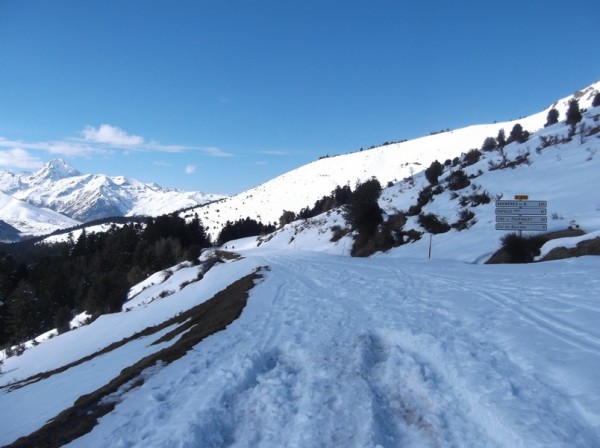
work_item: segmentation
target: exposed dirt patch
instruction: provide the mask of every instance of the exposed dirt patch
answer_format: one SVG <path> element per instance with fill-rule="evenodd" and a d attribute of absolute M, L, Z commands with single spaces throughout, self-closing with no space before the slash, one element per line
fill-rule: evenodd
<path fill-rule="evenodd" d="M 262 276 L 258 270 L 236 281 L 207 301 L 161 324 L 161 328 L 178 325 L 176 329 L 170 332 L 155 343 L 172 341 L 177 335 L 183 335 L 171 345 L 145 358 L 122 370 L 120 374 L 104 386 L 89 394 L 80 397 L 71 408 L 66 409 L 41 428 L 28 436 L 23 437 L 6 447 L 36 447 L 41 448 L 60 447 L 91 431 L 99 418 L 112 411 L 118 402 L 118 396 L 144 383 L 143 372 L 147 369 L 167 364 L 180 358 L 205 338 L 225 328 L 239 317 L 246 303 L 249 291 Z M 158 327 L 152 327 L 151 334 L 158 331 Z"/>

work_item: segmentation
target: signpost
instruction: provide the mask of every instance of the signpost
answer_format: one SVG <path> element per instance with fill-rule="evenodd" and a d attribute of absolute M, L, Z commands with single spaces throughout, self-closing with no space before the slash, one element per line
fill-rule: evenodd
<path fill-rule="evenodd" d="M 547 201 L 529 200 L 527 195 L 517 195 L 514 200 L 497 200 L 495 212 L 496 216 L 496 230 L 500 230 L 519 231 L 520 234 L 523 230 L 530 231 L 547 231 Z"/>

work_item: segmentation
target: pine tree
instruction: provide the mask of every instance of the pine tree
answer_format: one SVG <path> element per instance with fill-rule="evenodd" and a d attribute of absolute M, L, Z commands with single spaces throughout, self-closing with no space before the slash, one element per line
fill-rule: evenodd
<path fill-rule="evenodd" d="M 382 189 L 381 185 L 375 177 L 357 186 L 350 200 L 345 206 L 344 217 L 359 234 L 365 235 L 369 235 L 374 233 L 378 225 L 383 222 L 382 211 L 378 204 L 378 200 Z"/>
<path fill-rule="evenodd" d="M 555 108 L 553 108 L 549 110 L 546 123 L 543 127 L 547 127 L 552 125 L 558 123 L 559 113 Z"/>
<path fill-rule="evenodd" d="M 8 306 L 6 322 L 9 333 L 13 342 L 22 342 L 36 335 L 40 329 L 40 320 L 42 316 L 39 307 L 39 301 L 36 300 L 35 291 L 32 285 L 26 281 L 22 280 L 8 298 L 7 308 Z"/>
<path fill-rule="evenodd" d="M 507 142 L 506 141 L 505 133 L 504 129 L 500 129 L 499 131 L 496 139 L 497 143 L 497 147 L 502 148 L 506 145 Z"/>
<path fill-rule="evenodd" d="M 482 151 L 491 151 L 495 149 L 496 149 L 497 145 L 496 139 L 493 137 L 487 137 L 484 141 L 482 145 Z"/>
<path fill-rule="evenodd" d="M 515 141 L 520 143 L 524 143 L 529 137 L 529 132 L 523 129 L 522 124 L 521 126 L 519 123 L 515 124 L 509 135 L 509 137 L 506 143 L 511 143 Z"/>
<path fill-rule="evenodd" d="M 571 99 L 569 102 L 569 106 L 566 115 L 566 122 L 570 127 L 570 132 L 571 136 L 574 135 L 576 126 L 582 119 L 582 115 L 580 110 L 578 101 L 575 99 Z"/>

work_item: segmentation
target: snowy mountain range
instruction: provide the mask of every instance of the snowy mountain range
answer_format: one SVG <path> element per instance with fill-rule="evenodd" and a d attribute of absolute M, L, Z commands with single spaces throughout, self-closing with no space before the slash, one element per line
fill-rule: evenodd
<path fill-rule="evenodd" d="M 11 203 L 11 209 L 1 208 L 0 218 L 26 235 L 47 233 L 62 228 L 97 219 L 116 216 L 156 216 L 222 198 L 222 195 L 207 194 L 163 188 L 155 184 L 145 184 L 134 179 L 122 176 L 108 176 L 100 174 L 82 174 L 62 160 L 58 159 L 47 163 L 37 171 L 32 173 L 15 173 L 8 171 L 0 171 L 0 191 L 16 200 Z M 30 214 L 34 207 L 47 210 L 36 212 L 41 219 L 31 218 L 23 220 L 13 216 L 17 215 Z M 54 211 L 55 215 L 47 215 L 48 209 Z M 20 212 L 14 211 L 21 206 L 25 209 Z M 62 221 L 58 218 L 57 214 L 63 215 Z M 47 225 L 37 225 L 44 221 Z"/>
<path fill-rule="evenodd" d="M 203 252 L 198 266 L 184 263 L 153 275 L 131 289 L 122 312 L 102 316 L 90 324 L 57 336 L 55 330 L 28 343 L 23 355 L 5 358 L 0 376 L 0 445 L 20 446 L 243 447 L 565 447 L 600 447 L 600 391 L 596 377 L 600 367 L 600 256 L 588 256 L 530 264 L 484 265 L 500 244 L 501 231 L 496 230 L 495 201 L 527 193 L 531 199 L 547 201 L 548 232 L 577 227 L 583 235 L 547 241 L 541 249 L 540 260 L 557 248 L 575 248 L 584 241 L 600 240 L 600 200 L 598 196 L 600 161 L 600 109 L 589 104 L 600 87 L 600 82 L 575 95 L 586 110 L 574 130 L 564 122 L 568 97 L 536 115 L 517 120 L 531 134 L 527 140 L 482 152 L 475 162 L 467 164 L 465 154 L 502 129 L 508 134 L 517 121 L 476 126 L 352 154 L 319 160 L 242 194 L 195 209 L 213 233 L 226 221 L 248 216 L 276 222 L 283 210 L 298 211 L 339 186 L 376 176 L 385 188 L 379 202 L 387 218 L 407 212 L 430 183 L 423 172 L 435 158 L 444 164 L 437 191 L 421 209 L 452 225 L 467 211 L 472 212 L 466 226 L 428 237 L 417 216 L 408 216 L 403 227 L 422 234 L 422 238 L 368 258 L 349 258 L 352 233 L 332 238 L 339 229 L 349 229 L 339 208 L 310 219 L 295 221 L 269 235 L 228 242 L 225 248 Z M 454 190 L 449 187 L 451 175 L 460 169 L 467 174 L 470 185 Z M 544 127 L 548 109 L 555 107 L 560 113 L 559 123 Z M 474 200 L 485 195 L 492 199 L 487 203 Z"/>

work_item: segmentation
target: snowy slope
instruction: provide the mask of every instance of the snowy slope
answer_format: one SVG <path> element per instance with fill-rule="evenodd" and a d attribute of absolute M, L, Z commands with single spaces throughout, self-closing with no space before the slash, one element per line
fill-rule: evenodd
<path fill-rule="evenodd" d="M 0 242 L 5 243 L 16 242 L 21 240 L 21 236 L 19 230 L 1 220 L 0 221 Z"/>
<path fill-rule="evenodd" d="M 8 171 L 0 172 L 0 190 L 19 199 L 40 207 L 46 207 L 81 221 L 86 221 L 115 216 L 134 216 L 138 215 L 157 216 L 222 198 L 221 195 L 204 194 L 199 192 L 186 192 L 179 190 L 163 188 L 155 184 L 145 184 L 134 179 L 121 176 L 108 176 L 100 174 L 81 174 L 62 160 L 53 160 L 34 173 L 15 174 Z"/>
<path fill-rule="evenodd" d="M 513 199 L 515 195 L 526 194 L 533 200 L 544 200 L 548 202 L 547 221 L 548 232 L 560 231 L 575 226 L 590 234 L 600 231 L 600 199 L 597 192 L 600 185 L 597 174 L 600 170 L 600 133 L 585 137 L 577 135 L 570 141 L 535 150 L 543 145 L 542 139 L 567 137 L 569 129 L 563 122 L 534 133 L 524 144 L 513 143 L 504 147 L 508 161 L 529 153 L 528 162 L 515 167 L 490 171 L 490 163 L 497 164 L 502 159 L 497 151 L 484 152 L 480 161 L 463 169 L 471 178 L 469 187 L 453 192 L 447 189 L 423 207 L 422 213 L 431 213 L 451 224 L 456 223 L 462 210 L 470 210 L 474 215 L 470 229 L 459 231 L 454 229 L 432 237 L 432 257 L 470 262 L 485 262 L 499 246 L 499 238 L 507 232 L 496 231 L 495 202 L 496 198 Z M 267 247 L 273 249 L 301 249 L 348 255 L 353 243 L 351 234 L 332 244 L 333 228 L 347 226 L 338 209 L 308 220 L 296 221 L 266 237 L 239 242 L 231 242 L 228 246 L 245 247 Z M 379 202 L 382 209 L 390 215 L 406 211 L 415 204 L 420 191 L 429 184 L 422 172 L 414 175 L 414 182 L 406 180 L 384 189 Z M 398 247 L 390 252 L 393 256 L 424 258 L 429 256 L 429 235 L 425 233 L 421 240 Z M 600 107 L 587 110 L 582 122 L 587 130 L 600 127 Z M 490 198 L 490 203 L 476 206 L 461 205 L 461 199 L 485 192 Z M 410 217 L 403 228 L 425 232 L 415 217 Z M 461 167 L 446 167 L 439 184 L 445 186 L 448 175 Z"/>
<path fill-rule="evenodd" d="M 546 121 L 548 110 L 554 107 L 560 112 L 559 120 L 564 120 L 569 100 L 574 97 L 578 99 L 581 108 L 589 107 L 595 94 L 600 90 L 600 81 L 585 89 L 554 103 L 544 110 L 531 116 L 507 122 L 472 126 L 443 133 L 354 153 L 321 159 L 284 174 L 252 189 L 214 203 L 206 205 L 189 212 L 187 216 L 197 212 L 214 239 L 227 221 L 234 221 L 248 217 L 267 223 L 277 222 L 284 210 L 298 212 L 304 207 L 313 205 L 315 201 L 328 194 L 338 186 L 349 185 L 353 188 L 357 181 L 364 181 L 375 175 L 384 187 L 390 181 L 395 182 L 426 169 L 435 159 L 443 163 L 447 159 L 451 159 L 474 148 L 480 148 L 486 137 L 496 137 L 500 129 L 504 129 L 507 137 L 515 124 L 520 123 L 524 129 L 533 132 L 542 128 Z"/>
<path fill-rule="evenodd" d="M 76 226 L 79 222 L 66 216 L 60 214 L 48 209 L 37 207 L 26 202 L 18 200 L 10 196 L 0 192 L 0 219 L 18 230 L 24 236 L 48 233 L 64 228 Z"/>
<path fill-rule="evenodd" d="M 258 266 L 270 266 L 262 282 L 251 290 L 249 302 L 241 317 L 224 331 L 207 338 L 182 358 L 168 365 L 157 365 L 142 372 L 143 384 L 107 397 L 117 403 L 114 411 L 101 418 L 96 428 L 67 446 L 104 446 L 161 447 L 165 446 L 356 447 L 398 446 L 415 447 L 591 447 L 600 445 L 600 392 L 597 387 L 597 373 L 600 369 L 599 282 L 594 274 L 600 267 L 597 257 L 522 266 L 470 265 L 456 262 L 382 258 L 358 259 L 297 251 L 244 250 L 245 259 L 216 267 L 203 279 L 167 297 L 119 314 L 104 316 L 92 324 L 54 338 L 6 361 L 0 383 L 5 385 L 81 357 L 204 300 L 219 289 Z M 164 348 L 166 344 L 150 345 L 170 328 L 154 335 L 136 340 L 91 361 L 13 391 L 4 388 L 0 394 L 1 444 L 6 444 L 38 428 L 81 395 L 97 389 L 143 356 Z M 178 279 L 163 284 L 165 291 L 194 276 L 196 268 L 185 268 Z"/>
<path fill-rule="evenodd" d="M 294 223 L 269 236 L 228 242 L 226 249 L 238 251 L 244 258 L 215 266 L 201 279 L 201 267 L 181 265 L 154 275 L 132 289 L 122 312 L 103 316 L 91 324 L 53 338 L 4 361 L 0 378 L 0 445 L 8 444 L 42 427 L 85 394 L 97 391 L 139 360 L 169 347 L 169 342 L 155 343 L 173 327 L 130 340 L 93 358 L 85 357 L 206 301 L 228 285 L 260 267 L 263 278 L 251 289 L 247 306 L 238 319 L 170 364 L 160 362 L 148 367 L 102 401 L 116 405 L 90 432 L 72 441 L 68 446 L 191 447 L 528 447 L 600 447 L 600 390 L 596 382 L 600 365 L 600 299 L 599 256 L 523 265 L 481 265 L 499 245 L 493 203 L 467 207 L 475 213 L 475 222 L 469 229 L 434 235 L 432 259 L 427 261 L 429 237 L 362 260 L 347 257 L 353 240 L 349 234 L 332 244 L 332 226 L 346 226 L 339 210 Z M 561 123 L 535 132 L 525 144 L 510 144 L 504 149 L 508 162 L 529 152 L 529 162 L 514 167 L 489 171 L 503 159 L 497 151 L 485 152 L 481 161 L 465 168 L 475 186 L 453 193 L 446 189 L 422 208 L 425 213 L 433 213 L 453 224 L 462 208 L 459 198 L 486 191 L 493 197 L 529 194 L 531 199 L 548 200 L 549 231 L 579 225 L 588 235 L 562 242 L 551 241 L 542 248 L 542 254 L 562 243 L 567 246 L 600 235 L 600 203 L 597 196 L 600 133 L 577 134 L 567 142 L 568 127 Z M 403 180 L 386 189 L 379 203 L 389 215 L 412 206 L 427 181 L 415 168 L 414 181 Z M 383 148 L 327 160 L 371 160 L 377 153 L 382 156 L 369 167 L 382 170 L 391 154 Z M 497 135 L 496 125 L 453 131 L 466 138 L 477 133 L 477 148 L 485 137 Z M 600 126 L 600 108 L 587 110 L 583 122 L 588 132 Z M 60 371 L 38 381 L 26 381 L 21 388 L 11 388 L 16 382 L 55 368 Z M 422 231 L 414 216 L 404 226 Z M 441 138 L 447 143 L 453 134 L 447 133 L 421 139 Z M 453 168 L 447 168 L 440 178 L 442 187 Z M 256 205 L 265 192 L 246 199 Z M 79 360 L 79 364 L 62 371 L 60 367 Z M 559 142 L 541 148 L 551 136 Z M 299 196 L 308 188 L 298 180 Z M 292 172 L 280 189 L 296 177 Z M 534 129 L 523 118 L 524 129 Z M 306 173 L 316 172 L 309 164 Z"/>

